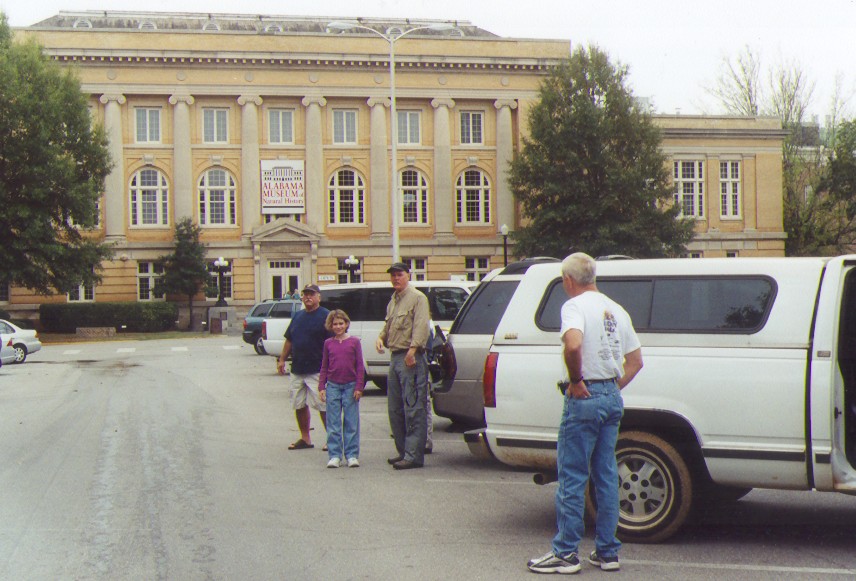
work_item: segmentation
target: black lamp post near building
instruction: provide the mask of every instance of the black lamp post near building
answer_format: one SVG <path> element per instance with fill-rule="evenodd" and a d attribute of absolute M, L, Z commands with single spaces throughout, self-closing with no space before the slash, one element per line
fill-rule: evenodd
<path fill-rule="evenodd" d="M 508 266 L 508 254 L 507 241 L 509 233 L 509 229 L 506 224 L 502 224 L 501 229 L 500 227 L 500 232 L 503 238 L 503 254 L 504 266 Z"/>
<path fill-rule="evenodd" d="M 359 259 L 353 256 L 354 255 L 349 255 L 344 261 L 345 266 L 349 273 L 348 282 L 354 282 L 354 276 L 356 272 L 359 268 L 360 263 Z"/>
<path fill-rule="evenodd" d="M 217 301 L 215 304 L 216 307 L 223 307 L 227 306 L 224 294 L 224 276 L 229 267 L 229 262 L 222 257 L 220 257 L 214 261 L 214 265 L 218 273 L 218 282 L 219 296 Z"/>

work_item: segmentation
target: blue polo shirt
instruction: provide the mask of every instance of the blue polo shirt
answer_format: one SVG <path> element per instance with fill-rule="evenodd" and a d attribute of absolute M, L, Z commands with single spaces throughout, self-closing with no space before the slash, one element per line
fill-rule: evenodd
<path fill-rule="evenodd" d="M 316 311 L 309 312 L 302 310 L 294 314 L 284 336 L 292 345 L 291 353 L 292 361 L 291 372 L 301 375 L 319 373 L 322 365 L 324 341 L 333 334 L 324 327 L 329 310 L 320 306 Z"/>

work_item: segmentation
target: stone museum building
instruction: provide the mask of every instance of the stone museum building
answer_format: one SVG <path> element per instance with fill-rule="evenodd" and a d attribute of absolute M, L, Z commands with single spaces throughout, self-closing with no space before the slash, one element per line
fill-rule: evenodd
<path fill-rule="evenodd" d="M 151 291 L 162 270 L 157 259 L 172 251 L 175 222 L 187 216 L 200 226 L 216 286 L 215 259 L 227 260 L 226 299 L 241 308 L 310 284 L 382 279 L 396 249 L 419 279 L 479 278 L 503 262 L 503 231 L 513 232 L 521 219 L 507 183 L 508 165 L 527 133 L 527 113 L 537 98 L 539 84 L 555 64 L 570 55 L 571 41 L 499 37 L 470 23 L 359 19 L 359 28 L 318 18 L 257 15 L 67 11 L 14 33 L 20 38 L 33 37 L 54 61 L 77 70 L 94 119 L 105 126 L 114 167 L 105 184 L 98 227 L 89 234 L 115 244 L 115 258 L 104 265 L 102 284 L 63 296 L 39 297 L 24 289 L 1 285 L 0 308 L 28 316 L 43 302 L 164 300 Z M 682 211 L 697 220 L 697 234 L 689 249 L 691 256 L 782 256 L 785 248 L 782 218 L 782 130 L 778 120 L 766 118 L 657 115 Z M 394 86 L 396 124 L 392 123 L 391 90 Z M 390 71 L 391 49 L 395 66 L 392 88 Z M 200 306 L 215 300 L 199 294 Z M 506 250 L 514 257 L 512 237 Z"/>

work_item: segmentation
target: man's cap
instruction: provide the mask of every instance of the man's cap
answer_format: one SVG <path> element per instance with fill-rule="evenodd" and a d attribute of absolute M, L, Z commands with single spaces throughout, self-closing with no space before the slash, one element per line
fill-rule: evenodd
<path fill-rule="evenodd" d="M 408 273 L 410 272 L 410 268 L 407 264 L 400 262 L 395 262 L 387 269 L 387 273 L 391 273 L 394 271 L 400 271 Z"/>
<path fill-rule="evenodd" d="M 321 291 L 318 285 L 313 284 L 309 284 L 304 287 L 302 291 L 303 293 L 308 292 L 319 293 L 319 295 Z"/>

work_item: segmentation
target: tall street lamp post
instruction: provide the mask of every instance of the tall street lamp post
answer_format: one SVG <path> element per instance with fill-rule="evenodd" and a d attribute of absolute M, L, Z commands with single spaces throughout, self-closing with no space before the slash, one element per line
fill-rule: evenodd
<path fill-rule="evenodd" d="M 214 261 L 214 265 L 218 273 L 218 278 L 219 296 L 217 301 L 215 304 L 216 307 L 223 307 L 227 306 L 224 294 L 224 275 L 229 267 L 229 262 L 222 257 L 220 257 Z"/>
<path fill-rule="evenodd" d="M 503 238 L 503 254 L 504 266 L 508 266 L 507 238 L 508 240 L 509 229 L 506 224 L 502 224 L 501 229 L 500 227 L 500 232 Z"/>
<path fill-rule="evenodd" d="M 395 60 L 395 42 L 405 36 L 419 30 L 447 31 L 457 29 L 454 25 L 447 23 L 437 23 L 409 28 L 403 28 L 399 26 L 390 27 L 383 33 L 354 21 L 332 21 L 327 26 L 327 31 L 348 31 L 356 29 L 366 30 L 386 40 L 389 44 L 390 105 L 391 117 L 391 165 L 390 172 L 391 176 L 390 189 L 391 202 L 390 207 L 391 214 L 392 262 L 400 261 L 399 242 L 399 213 L 398 184 L 396 167 L 397 159 L 398 123 L 396 105 Z"/>

